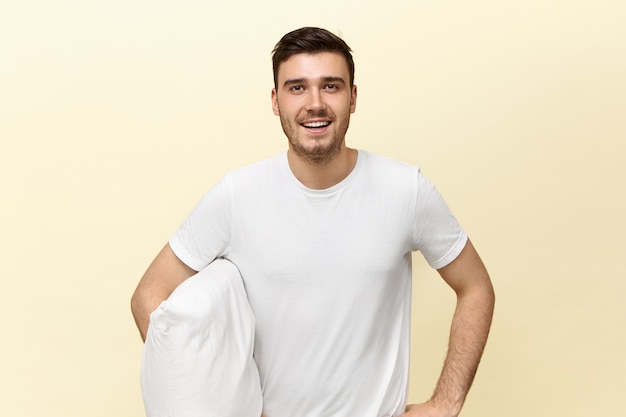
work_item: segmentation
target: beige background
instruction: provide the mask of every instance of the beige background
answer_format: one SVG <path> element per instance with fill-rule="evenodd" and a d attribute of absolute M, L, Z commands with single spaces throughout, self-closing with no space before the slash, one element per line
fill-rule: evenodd
<path fill-rule="evenodd" d="M 478 247 L 494 279 L 498 296 L 497 311 L 489 346 L 463 416 L 625 416 L 625 279 L 624 268 L 626 193 L 626 6 L 621 0 L 405 1 L 238 1 L 162 0 L 20 1 L 0 0 L 0 160 L 2 281 L 0 367 L 0 414 L 4 416 L 143 416 L 137 373 L 142 347 L 129 311 L 129 296 L 149 262 L 202 195 L 225 171 L 284 150 L 285 140 L 270 107 L 270 50 L 283 33 L 306 24 L 326 27 L 342 35 L 354 49 L 360 98 L 348 137 L 349 144 L 421 165 L 425 173 L 436 183 Z M 444 355 L 447 327 L 454 303 L 451 293 L 417 254 L 411 400 L 425 399 L 431 391 Z"/>

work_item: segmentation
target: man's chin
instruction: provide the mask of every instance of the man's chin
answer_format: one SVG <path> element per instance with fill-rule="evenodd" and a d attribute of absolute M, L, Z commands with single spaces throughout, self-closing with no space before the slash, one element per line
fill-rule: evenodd
<path fill-rule="evenodd" d="M 292 145 L 291 148 L 297 156 L 311 163 L 318 165 L 325 165 L 331 162 L 341 151 L 341 146 L 322 146 L 319 143 L 314 146 L 310 147 Z"/>

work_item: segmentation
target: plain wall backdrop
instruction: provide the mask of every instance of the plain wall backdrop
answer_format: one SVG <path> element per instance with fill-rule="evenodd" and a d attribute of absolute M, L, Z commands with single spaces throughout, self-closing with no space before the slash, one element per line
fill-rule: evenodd
<path fill-rule="evenodd" d="M 142 345 L 130 313 L 128 298 L 151 260 L 201 197 L 227 171 L 285 150 L 286 141 L 270 106 L 271 73 L 270 50 L 284 33 L 305 25 L 323 26 L 342 36 L 354 49 L 359 97 L 347 139 L 348 144 L 419 165 L 438 187 L 471 236 L 492 275 L 498 297 L 491 337 L 463 416 L 553 417 L 625 416 L 626 279 L 624 269 L 626 194 L 626 3 L 616 0 L 407 1 L 321 0 L 313 3 L 288 1 L 114 0 L 78 1 L 0 0 L 0 109 L 1 275 L 0 414 L 6 416 L 143 416 L 138 374 Z M 443 360 L 455 297 L 417 253 L 415 267 L 411 401 L 425 400 L 432 390 Z"/>

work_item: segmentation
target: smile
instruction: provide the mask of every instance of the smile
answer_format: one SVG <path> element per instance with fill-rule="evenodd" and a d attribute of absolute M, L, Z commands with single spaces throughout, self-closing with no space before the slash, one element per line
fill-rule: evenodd
<path fill-rule="evenodd" d="M 307 128 L 321 128 L 330 125 L 330 122 L 328 121 L 317 121 L 313 122 L 310 122 L 302 123 L 302 127 L 303 126 Z"/>

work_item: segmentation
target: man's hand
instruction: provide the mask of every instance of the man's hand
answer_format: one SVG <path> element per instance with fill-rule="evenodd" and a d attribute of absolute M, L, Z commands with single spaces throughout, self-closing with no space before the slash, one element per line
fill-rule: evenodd
<path fill-rule="evenodd" d="M 427 401 L 427 402 L 419 404 L 408 405 L 406 408 L 405 413 L 398 417 L 456 417 L 458 414 L 453 414 L 444 410 L 438 409 L 431 401 Z"/>

